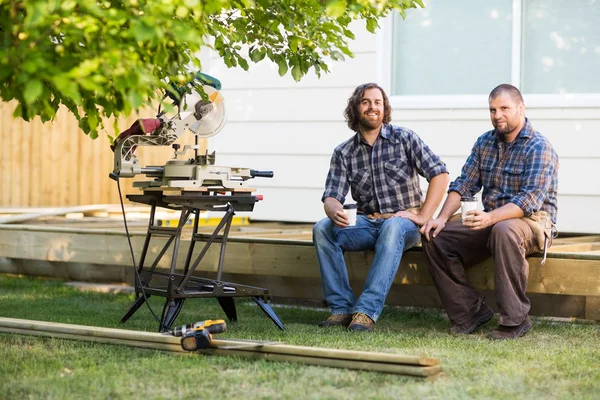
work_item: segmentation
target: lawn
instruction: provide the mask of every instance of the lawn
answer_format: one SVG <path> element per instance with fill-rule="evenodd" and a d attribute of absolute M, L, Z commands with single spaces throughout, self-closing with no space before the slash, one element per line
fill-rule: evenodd
<path fill-rule="evenodd" d="M 597 399 L 600 392 L 600 336 L 598 324 L 552 322 L 544 319 L 534 319 L 534 329 L 518 341 L 491 342 L 485 337 L 498 318 L 478 333 L 464 338 L 447 335 L 448 322 L 444 314 L 435 310 L 386 308 L 373 333 L 348 332 L 341 328 L 319 329 L 314 325 L 327 316 L 327 311 L 276 306 L 275 311 L 286 325 L 287 331 L 280 332 L 253 303 L 241 300 L 237 302 L 239 322 L 228 326 L 228 331 L 218 337 L 228 338 L 279 341 L 288 344 L 386 352 L 439 358 L 444 372 L 443 376 L 433 381 L 412 377 L 237 358 L 172 353 L 85 342 L 0 334 L 0 398 L 80 399 L 85 398 L 135 399 L 174 398 L 328 399 L 389 399 L 407 398 L 430 399 L 490 398 L 507 399 Z M 134 295 L 89 293 L 78 291 L 60 281 L 0 275 L 0 316 L 7 317 L 139 330 L 156 331 L 157 324 L 146 307 L 142 308 L 124 325 L 119 323 Z M 215 299 L 187 300 L 176 324 L 225 317 Z M 152 297 L 149 301 L 157 314 L 162 310 L 162 299 Z"/>

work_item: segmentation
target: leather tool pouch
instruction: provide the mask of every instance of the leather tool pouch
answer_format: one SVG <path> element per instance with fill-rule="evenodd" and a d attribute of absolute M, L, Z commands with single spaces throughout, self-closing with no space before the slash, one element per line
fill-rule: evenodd
<path fill-rule="evenodd" d="M 537 211 L 529 216 L 521 218 L 532 228 L 535 235 L 538 248 L 538 251 L 544 251 L 551 246 L 552 240 L 556 235 L 557 231 L 546 211 Z"/>

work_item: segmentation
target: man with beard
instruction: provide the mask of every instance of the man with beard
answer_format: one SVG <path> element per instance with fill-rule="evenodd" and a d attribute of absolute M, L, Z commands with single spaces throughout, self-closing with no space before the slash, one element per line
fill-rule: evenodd
<path fill-rule="evenodd" d="M 355 135 L 334 149 L 322 199 L 327 217 L 316 224 L 313 230 L 313 239 L 321 272 L 325 298 L 332 312 L 327 320 L 320 323 L 322 327 L 343 326 L 353 330 L 371 331 L 384 306 L 384 302 L 399 266 L 403 251 L 418 244 L 420 240 L 419 227 L 431 218 L 443 198 L 449 179 L 445 165 L 421 140 L 413 131 L 389 124 L 391 117 L 391 108 L 384 90 L 375 83 L 367 83 L 356 88 L 345 109 L 345 117 L 348 125 Z M 375 249 L 375 256 L 369 271 L 362 294 L 356 299 L 350 287 L 343 251 L 359 251 Z M 356 204 L 358 213 L 355 225 L 350 226 L 343 207 L 349 189 Z M 426 178 L 429 182 L 426 199 L 423 204 L 418 174 Z"/>
<path fill-rule="evenodd" d="M 458 178 L 450 185 L 447 198 L 438 217 L 422 226 L 421 231 L 426 237 L 423 246 L 430 263 L 430 272 L 452 325 L 450 332 L 454 334 L 470 334 L 493 317 L 493 311 L 467 280 L 464 268 L 482 261 L 491 255 L 494 260 L 494 284 L 496 300 L 500 316 L 499 325 L 487 336 L 491 339 L 516 339 L 529 331 L 532 326 L 529 316 L 530 302 L 526 295 L 528 272 L 527 255 L 537 251 L 546 250 L 557 215 L 557 183 L 558 157 L 548 140 L 534 129 L 524 114 L 525 106 L 520 91 L 513 86 L 504 84 L 494 88 L 489 97 L 489 106 L 491 121 L 495 129 L 485 133 L 478 138 Z M 473 196 L 483 188 L 482 199 L 484 210 L 469 211 L 462 222 L 449 220 L 461 205 L 461 196 Z"/>

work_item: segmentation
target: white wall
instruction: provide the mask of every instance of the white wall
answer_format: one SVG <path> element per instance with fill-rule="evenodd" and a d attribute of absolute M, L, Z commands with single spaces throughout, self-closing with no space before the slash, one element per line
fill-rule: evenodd
<path fill-rule="evenodd" d="M 264 201 L 258 204 L 251 216 L 255 220 L 314 222 L 325 216 L 320 201 L 333 148 L 352 135 L 344 122 L 343 113 L 347 100 L 357 85 L 381 78 L 381 42 L 376 37 L 357 25 L 354 30 L 358 39 L 350 45 L 356 57 L 341 63 L 331 63 L 331 72 L 320 79 L 310 75 L 297 84 L 291 77 L 279 77 L 276 66 L 266 61 L 252 65 L 248 72 L 238 69 L 228 69 L 216 55 L 204 58 L 204 71 L 221 79 L 228 112 L 228 122 L 223 131 L 209 142 L 210 150 L 217 151 L 217 164 L 247 167 L 255 169 L 274 170 L 274 179 L 256 178 L 249 183 L 264 195 Z M 550 139 L 560 156 L 559 185 L 559 232 L 600 233 L 600 177 L 600 107 L 581 108 L 528 108 L 527 115 L 535 128 Z M 457 176 L 476 138 L 491 128 L 486 103 L 479 108 L 459 109 L 393 109 L 393 123 L 413 129 L 447 163 L 452 180 Z"/>

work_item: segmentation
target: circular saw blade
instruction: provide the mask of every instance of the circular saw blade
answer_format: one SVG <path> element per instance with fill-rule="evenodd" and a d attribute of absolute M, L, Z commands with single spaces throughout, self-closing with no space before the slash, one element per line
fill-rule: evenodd
<path fill-rule="evenodd" d="M 200 137 L 207 138 L 215 135 L 221 131 L 225 124 L 226 120 L 226 111 L 224 98 L 221 93 L 212 87 L 204 85 L 203 88 L 207 97 L 206 100 L 201 99 L 194 104 L 192 111 L 197 121 L 190 125 L 189 128 L 193 133 Z"/>

